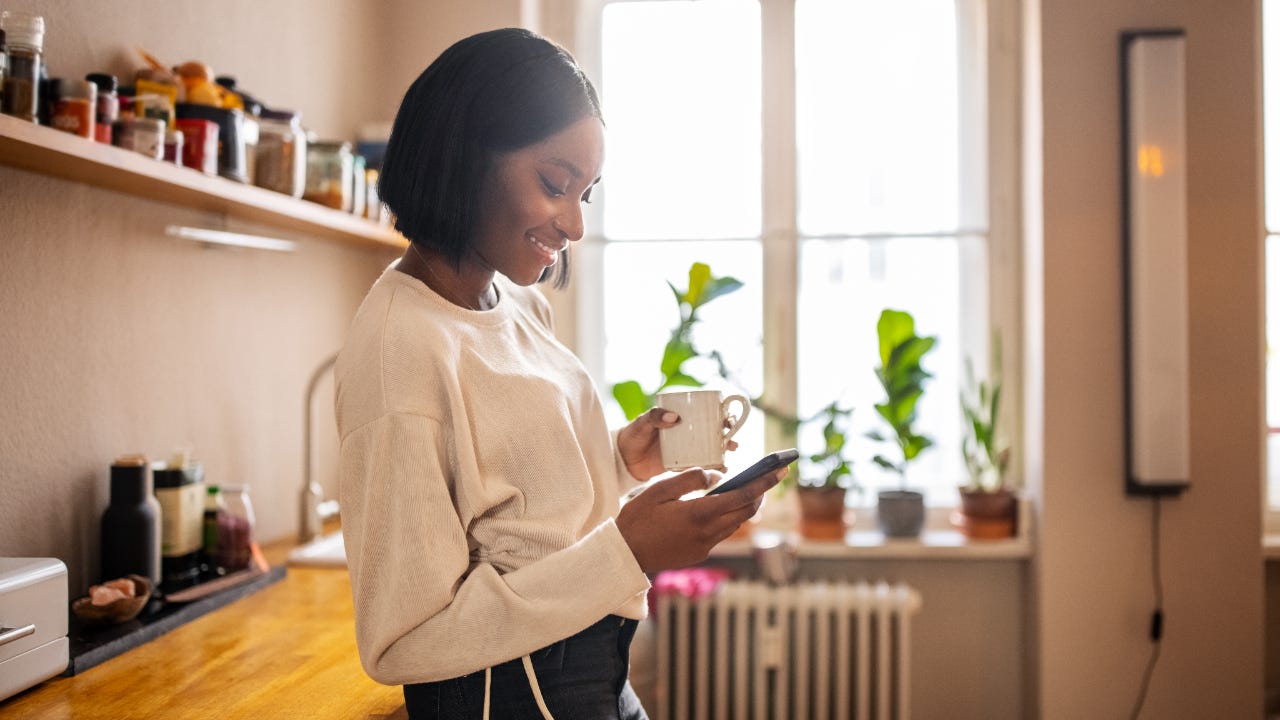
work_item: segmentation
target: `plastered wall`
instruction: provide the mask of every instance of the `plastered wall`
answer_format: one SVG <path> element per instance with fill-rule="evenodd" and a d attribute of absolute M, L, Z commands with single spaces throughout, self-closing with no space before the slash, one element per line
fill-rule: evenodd
<path fill-rule="evenodd" d="M 302 477 L 304 396 L 311 370 L 342 344 L 350 316 L 377 274 L 399 252 L 321 241 L 275 228 L 238 224 L 218 216 L 0 167 L 0 505 L 0 556 L 56 556 L 68 563 L 73 597 L 98 579 L 98 521 L 108 499 L 108 465 L 120 453 L 143 452 L 158 459 L 189 443 L 205 466 L 208 482 L 250 484 L 262 540 L 278 539 L 295 533 Z M 449 43 L 469 32 L 518 21 L 518 2 L 438 3 L 352 0 L 180 1 L 4 0 L 0 7 L 43 14 L 50 74 L 73 78 L 104 70 L 130 77 L 138 62 L 133 47 L 140 46 L 170 64 L 199 58 L 269 103 L 302 111 L 305 124 L 325 137 L 353 139 L 361 122 L 392 119 L 406 85 Z M 300 241 L 295 253 L 209 249 L 162 234 L 168 224 L 242 230 Z M 332 383 L 320 386 L 318 474 L 332 495 L 336 452 L 331 409 Z"/>
<path fill-rule="evenodd" d="M 1027 474 L 1040 511 L 1030 654 L 1036 713 L 1044 719 L 1128 717 L 1152 648 L 1147 635 L 1154 598 L 1151 555 L 1151 501 L 1124 497 L 1122 342 L 1119 32 L 1128 28 L 1183 27 L 1186 31 L 1192 472 L 1192 486 L 1185 496 L 1162 504 L 1161 541 L 1166 635 L 1142 718 L 1260 718 L 1262 710 L 1263 577 L 1260 544 L 1263 415 L 1258 4 L 1255 0 L 1121 0 L 1034 0 L 1028 3 L 1032 117 L 1026 136 L 1028 147 L 1028 433 L 1037 456 Z"/>

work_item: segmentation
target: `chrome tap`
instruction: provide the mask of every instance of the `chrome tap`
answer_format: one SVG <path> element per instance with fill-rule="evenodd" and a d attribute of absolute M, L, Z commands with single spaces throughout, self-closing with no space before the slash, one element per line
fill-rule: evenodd
<path fill-rule="evenodd" d="M 310 378 L 306 391 L 304 411 L 304 449 L 303 482 L 300 501 L 299 541 L 305 543 L 315 538 L 321 531 L 323 520 L 338 513 L 337 500 L 325 500 L 322 486 L 314 476 L 317 450 L 314 446 L 314 397 L 317 388 L 325 373 L 332 369 L 337 357 L 337 352 L 327 357 L 315 370 Z"/>

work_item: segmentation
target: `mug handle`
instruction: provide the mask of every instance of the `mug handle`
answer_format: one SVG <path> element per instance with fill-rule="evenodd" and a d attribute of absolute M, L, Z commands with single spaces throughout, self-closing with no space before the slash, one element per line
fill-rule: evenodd
<path fill-rule="evenodd" d="M 725 444 L 740 430 L 749 414 L 751 407 L 747 399 L 742 395 L 735 394 L 727 397 L 721 402 L 721 417 L 731 420 L 731 425 L 726 431 L 722 438 L 722 442 Z M 729 413 L 730 404 L 736 401 L 740 403 L 742 412 L 740 416 L 735 417 Z"/>

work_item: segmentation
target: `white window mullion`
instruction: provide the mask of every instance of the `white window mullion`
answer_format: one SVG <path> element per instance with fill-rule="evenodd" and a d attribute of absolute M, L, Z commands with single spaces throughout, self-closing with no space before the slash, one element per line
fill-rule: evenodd
<path fill-rule="evenodd" d="M 765 399 L 772 407 L 793 414 L 797 411 L 797 302 L 798 268 L 796 119 L 795 54 L 795 0 L 761 0 L 762 84 L 762 207 L 764 288 L 763 329 Z M 795 437 L 779 422 L 771 421 L 766 429 L 766 447 L 772 449 L 795 445 Z"/>
<path fill-rule="evenodd" d="M 998 329 L 1001 337 L 1003 384 L 1001 414 L 1004 438 L 1013 449 L 1009 478 L 1016 484 L 1024 479 L 1025 447 L 1023 435 L 1023 330 L 1021 217 L 1019 196 L 1021 189 L 1021 106 L 1019 101 L 1021 85 L 1021 3 L 1017 0 L 983 0 L 986 6 L 987 52 L 984 132 L 986 153 L 988 200 L 986 271 L 988 292 L 987 314 L 991 328 Z"/>

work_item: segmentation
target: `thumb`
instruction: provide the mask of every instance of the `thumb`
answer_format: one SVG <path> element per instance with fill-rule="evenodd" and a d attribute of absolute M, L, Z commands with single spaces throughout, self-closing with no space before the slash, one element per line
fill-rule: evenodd
<path fill-rule="evenodd" d="M 675 413 L 660 407 L 654 407 L 647 411 L 636 419 L 656 429 L 671 427 L 679 421 L 679 416 Z"/>
<path fill-rule="evenodd" d="M 663 502 L 677 499 L 688 493 L 707 489 L 718 477 L 718 473 L 710 473 L 700 468 L 694 468 L 669 477 L 658 480 L 644 493 L 651 500 L 655 502 Z"/>

